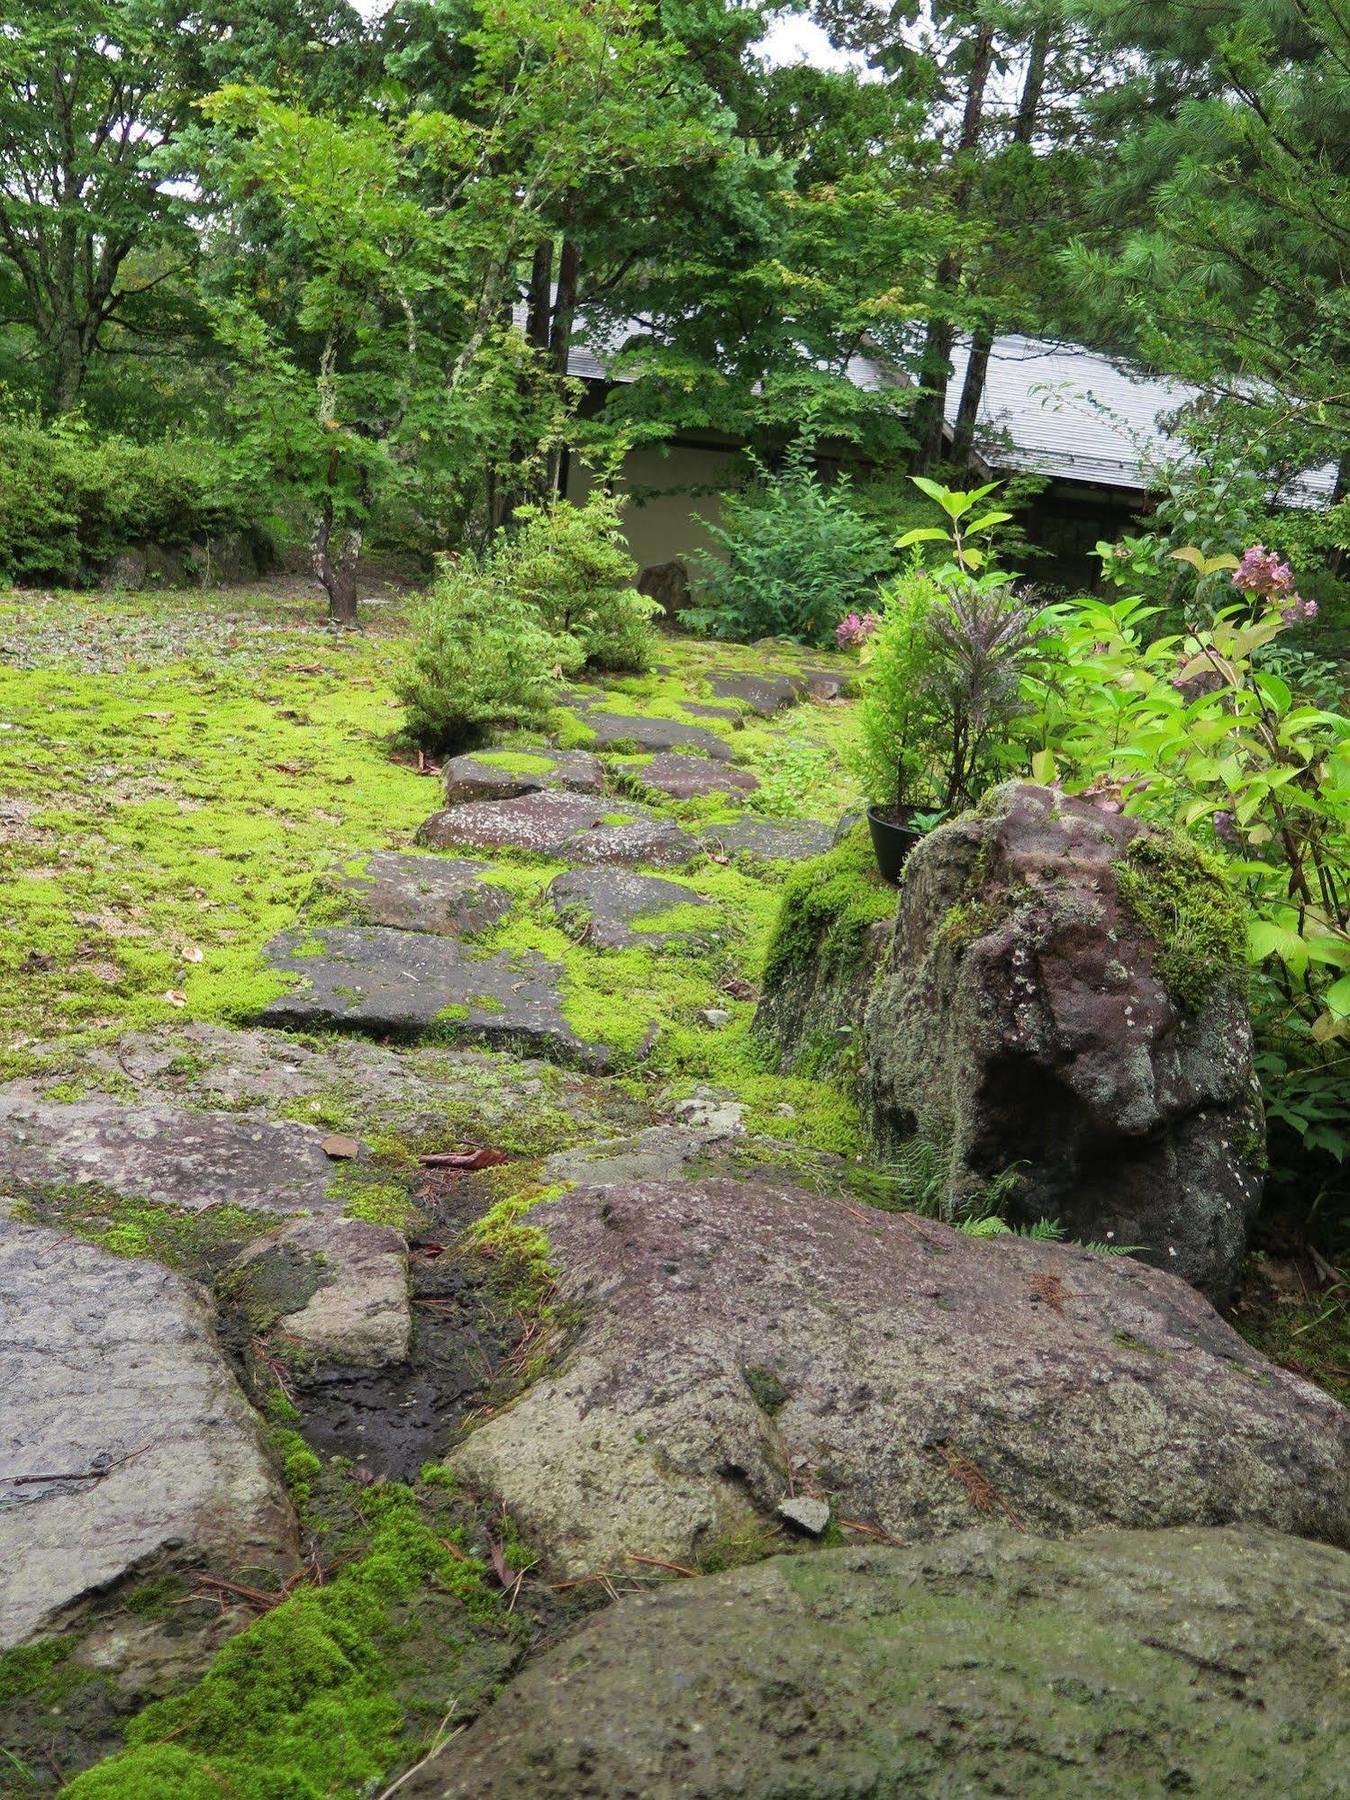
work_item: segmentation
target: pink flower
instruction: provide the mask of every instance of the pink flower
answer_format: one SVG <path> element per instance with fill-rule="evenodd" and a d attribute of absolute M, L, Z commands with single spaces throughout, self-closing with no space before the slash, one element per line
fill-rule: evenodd
<path fill-rule="evenodd" d="M 1291 594 L 1294 577 L 1290 564 L 1280 561 L 1276 553 L 1267 550 L 1264 545 L 1258 544 L 1249 547 L 1243 554 L 1238 568 L 1233 574 L 1233 583 L 1240 590 L 1249 594 L 1270 597 L 1279 597 Z"/>
<path fill-rule="evenodd" d="M 849 613 L 839 623 L 836 629 L 836 639 L 840 650 L 861 645 L 876 631 L 880 623 L 879 615 L 872 611 L 861 615 L 855 611 Z"/>
<path fill-rule="evenodd" d="M 1318 607 L 1315 601 L 1303 598 L 1296 593 L 1291 595 L 1288 600 L 1281 608 L 1281 614 L 1286 624 L 1293 625 L 1309 621 L 1318 615 Z"/>

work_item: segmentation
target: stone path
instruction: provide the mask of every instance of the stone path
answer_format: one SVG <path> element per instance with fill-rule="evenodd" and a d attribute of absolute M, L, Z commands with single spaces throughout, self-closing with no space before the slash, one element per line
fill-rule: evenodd
<path fill-rule="evenodd" d="M 561 919 L 577 928 L 578 941 L 596 949 L 659 948 L 705 942 L 716 933 L 715 912 L 704 929 L 635 930 L 643 920 L 656 920 L 676 907 L 692 907 L 709 912 L 709 903 L 692 888 L 667 879 L 621 870 L 581 869 L 558 876 L 548 887 L 548 902 Z"/>
<path fill-rule="evenodd" d="M 620 866 L 683 867 L 700 855 L 699 843 L 673 821 L 631 802 L 595 800 L 557 792 L 538 792 L 503 801 L 470 803 L 439 811 L 419 829 L 418 841 L 427 847 L 470 850 L 507 849 L 569 861 Z"/>

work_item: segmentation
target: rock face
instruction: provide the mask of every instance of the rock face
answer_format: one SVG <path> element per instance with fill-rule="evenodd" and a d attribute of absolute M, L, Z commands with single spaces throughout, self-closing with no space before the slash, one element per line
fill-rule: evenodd
<path fill-rule="evenodd" d="M 516 849 L 579 863 L 633 866 L 681 867 L 702 853 L 697 842 L 673 822 L 632 803 L 614 803 L 611 811 L 604 802 L 564 793 L 540 792 L 505 801 L 468 803 L 435 813 L 418 829 L 418 842 L 434 848 Z"/>
<path fill-rule="evenodd" d="M 843 1796 L 1023 1796 L 1046 1800 L 1189 1794 L 1248 1800 L 1342 1794 L 1350 1743 L 1343 1649 L 1350 1626 L 1350 1557 L 1256 1529 L 1099 1533 L 1057 1544 L 986 1528 L 925 1549 L 848 1548 L 775 1558 L 752 1567 L 622 1600 L 527 1668 L 494 1708 L 399 1791 L 428 1800 L 723 1800 L 843 1800 Z"/>
<path fill-rule="evenodd" d="M 597 795 L 603 790 L 603 764 L 588 752 L 554 750 L 546 746 L 522 752 L 490 752 L 462 755 L 447 760 L 442 772 L 447 807 L 472 801 L 507 799 L 534 792 L 558 790 Z"/>
<path fill-rule="evenodd" d="M 695 751 L 718 760 L 731 760 L 733 750 L 723 737 L 711 730 L 674 720 L 638 715 L 617 714 L 602 709 L 586 711 L 583 722 L 594 732 L 596 748 L 602 751 L 660 752 L 678 750 Z"/>
<path fill-rule="evenodd" d="M 531 1215 L 548 1236 L 561 1304 L 578 1303 L 586 1320 L 561 1370 L 478 1430 L 450 1459 L 466 1481 L 503 1498 L 525 1535 L 561 1574 L 620 1568 L 629 1552 L 686 1562 L 756 1519 L 770 1519 L 794 1477 L 795 1491 L 832 1497 L 839 1513 L 908 1540 L 949 1535 L 988 1513 L 1042 1534 L 1233 1520 L 1350 1544 L 1350 1416 L 1325 1394 L 1253 1352 L 1188 1284 L 1137 1261 L 1011 1237 L 982 1241 L 933 1222 L 811 1193 L 783 1178 L 651 1180 L 621 1164 Z"/>
<path fill-rule="evenodd" d="M 284 1576 L 299 1566 L 296 1527 L 283 1490 L 263 1451 L 255 1419 L 216 1345 L 211 1316 L 198 1287 L 150 1262 L 124 1260 L 57 1232 L 0 1221 L 0 1384 L 5 1396 L 0 1455 L 6 1481 L 0 1488 L 0 1651 L 58 1628 L 80 1600 L 147 1568 L 201 1566 L 236 1580 L 265 1568 Z"/>
<path fill-rule="evenodd" d="M 564 920 L 579 922 L 584 932 L 583 941 L 596 949 L 658 948 L 697 941 L 700 934 L 691 930 L 645 931 L 634 929 L 636 922 L 656 918 L 678 906 L 706 907 L 707 903 L 695 890 L 665 879 L 624 871 L 592 869 L 571 871 L 554 879 L 547 892 L 552 909 Z"/>
<path fill-rule="evenodd" d="M 365 870 L 357 875 L 340 877 L 336 885 L 357 900 L 364 923 L 461 938 L 482 935 L 502 923 L 514 907 L 511 894 L 483 879 L 489 865 L 469 860 L 375 851 L 366 860 Z"/>
<path fill-rule="evenodd" d="M 875 1135 L 888 1148 L 918 1135 L 950 1166 L 947 1200 L 955 1204 L 1005 1170 L 1017 1173 L 1011 1216 L 1057 1218 L 1071 1237 L 1142 1246 L 1142 1254 L 1221 1298 L 1235 1278 L 1259 1197 L 1262 1121 L 1246 1013 L 1242 915 L 1200 853 L 1133 820 L 1029 784 L 1009 784 L 979 810 L 926 837 L 907 862 L 894 941 L 865 1018 L 865 1091 Z"/>
<path fill-rule="evenodd" d="M 95 1099 L 63 1104 L 0 1096 L 0 1190 L 93 1184 L 124 1197 L 197 1212 L 223 1204 L 281 1216 L 295 1212 L 337 1212 L 341 1205 L 326 1198 L 333 1167 L 321 1147 L 323 1133 L 309 1126 L 190 1111 L 165 1105 L 127 1106 L 116 1101 Z"/>
<path fill-rule="evenodd" d="M 256 1328 L 277 1325 L 303 1354 L 319 1362 L 357 1368 L 379 1368 L 407 1360 L 411 1336 L 407 1246 L 398 1231 L 356 1218 L 297 1219 L 249 1244 L 235 1260 L 223 1286 L 242 1306 Z"/>
<path fill-rule="evenodd" d="M 558 966 L 533 953 L 477 955 L 446 939 L 377 927 L 338 927 L 283 933 L 266 948 L 272 968 L 299 978 L 295 989 L 267 1004 L 262 1016 L 266 1023 L 304 1028 L 328 1026 L 410 1038 L 429 1033 L 553 1054 L 588 1067 L 603 1067 L 609 1059 L 603 1046 L 582 1041 L 568 1026 L 560 1010 Z"/>

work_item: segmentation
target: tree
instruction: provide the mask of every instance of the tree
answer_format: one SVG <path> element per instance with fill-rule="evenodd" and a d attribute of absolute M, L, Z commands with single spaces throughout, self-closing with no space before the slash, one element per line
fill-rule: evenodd
<path fill-rule="evenodd" d="M 1266 437 L 1270 462 L 1303 467 L 1339 459 L 1346 487 L 1350 438 L 1350 311 L 1345 280 L 1350 263 L 1350 18 L 1331 0 L 1215 0 L 1204 8 L 1158 7 L 1125 0 L 1072 0 L 1073 15 L 1130 66 L 1128 76 L 1096 104 L 1104 126 L 1120 138 L 1120 152 L 1102 170 L 1096 198 L 1103 215 L 1128 205 L 1149 215 L 1112 250 L 1075 243 L 1064 259 L 1087 308 L 1146 359 L 1222 393 L 1245 438 Z"/>
<path fill-rule="evenodd" d="M 169 142 L 187 116 L 192 96 L 159 48 L 175 23 L 154 0 L 29 0 L 0 26 L 0 259 L 9 277 L 9 320 L 32 331 L 44 408 L 60 416 L 75 405 L 91 361 L 115 324 L 132 333 L 150 330 L 148 311 L 154 290 L 190 269 L 196 249 L 184 199 L 175 191 Z"/>

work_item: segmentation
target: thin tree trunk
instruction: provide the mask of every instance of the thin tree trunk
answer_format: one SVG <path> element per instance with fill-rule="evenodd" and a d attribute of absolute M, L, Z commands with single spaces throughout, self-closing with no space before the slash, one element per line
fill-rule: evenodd
<path fill-rule="evenodd" d="M 336 528 L 331 498 L 325 498 L 317 514 L 311 540 L 311 562 L 314 574 L 328 597 L 329 621 L 340 629 L 352 629 L 358 624 L 358 602 L 356 582 L 356 567 L 363 539 L 362 531 L 353 525 Z"/>
<path fill-rule="evenodd" d="M 561 381 L 567 374 L 579 282 L 579 251 L 575 240 L 564 236 L 559 256 L 557 290 L 553 312 L 549 351 L 554 374 Z M 546 476 L 546 492 L 553 497 L 559 493 L 562 473 L 562 444 L 556 444 L 550 451 Z"/>
<path fill-rule="evenodd" d="M 995 334 L 983 327 L 973 335 L 954 426 L 951 452 L 953 462 L 960 468 L 971 461 L 976 423 L 987 379 L 987 372 Z M 1015 121 L 1012 142 L 1029 146 L 1033 141 L 1044 86 L 1050 46 L 1049 27 L 1042 26 L 1032 37 L 1027 68 Z"/>
<path fill-rule="evenodd" d="M 918 447 L 914 461 L 915 473 L 931 469 L 941 458 L 945 416 L 945 406 L 955 325 L 950 315 L 939 309 L 929 323 L 919 377 L 925 392 L 914 412 Z M 974 60 L 969 74 L 961 130 L 954 157 L 959 175 L 953 194 L 953 210 L 957 221 L 964 219 L 973 181 L 966 161 L 978 147 L 987 85 L 993 62 L 995 39 L 993 26 L 982 25 L 976 39 Z M 962 269 L 962 253 L 955 248 L 944 255 L 936 271 L 934 283 L 937 306 L 959 287 Z"/>
<path fill-rule="evenodd" d="M 533 258 L 527 312 L 526 333 L 527 341 L 535 348 L 545 352 L 549 349 L 552 311 L 552 284 L 553 250 L 551 240 L 537 245 Z"/>

